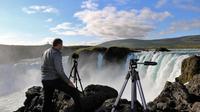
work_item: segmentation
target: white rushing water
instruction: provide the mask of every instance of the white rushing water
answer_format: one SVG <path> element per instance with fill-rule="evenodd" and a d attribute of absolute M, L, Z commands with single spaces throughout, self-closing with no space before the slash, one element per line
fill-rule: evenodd
<path fill-rule="evenodd" d="M 79 68 L 79 73 L 81 76 L 84 87 L 90 84 L 99 84 L 111 86 L 119 91 L 125 79 L 128 70 L 129 60 L 135 57 L 139 58 L 139 62 L 148 61 L 154 61 L 159 64 L 155 66 L 149 66 L 139 65 L 138 68 L 139 74 L 141 79 L 142 85 L 147 102 L 151 101 L 160 93 L 163 88 L 166 81 L 174 81 L 175 77 L 179 76 L 181 73 L 181 64 L 184 59 L 190 56 L 195 54 L 199 55 L 198 52 L 185 52 L 175 51 L 173 52 L 156 52 L 158 53 L 150 52 L 146 52 L 138 53 L 134 55 L 130 54 L 125 61 L 124 67 L 116 65 L 112 65 L 107 67 L 103 67 L 103 54 L 99 54 L 96 60 L 90 60 L 92 61 L 96 61 L 97 65 L 97 69 L 92 69 L 89 61 L 83 66 Z M 0 65 L 0 112 L 10 112 L 15 110 L 19 107 L 23 105 L 23 101 L 25 100 L 25 92 L 29 87 L 36 86 L 41 86 L 40 79 L 40 74 L 41 58 L 31 59 L 23 60 L 15 64 L 6 64 Z M 130 100 L 131 89 L 130 86 L 130 80 L 122 97 Z M 68 57 L 63 57 L 64 67 L 67 66 Z M 64 68 L 68 76 L 70 71 Z"/>

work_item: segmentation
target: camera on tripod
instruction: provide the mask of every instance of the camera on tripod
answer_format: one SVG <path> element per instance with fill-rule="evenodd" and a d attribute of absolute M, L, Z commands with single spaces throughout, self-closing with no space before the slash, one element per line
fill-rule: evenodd
<path fill-rule="evenodd" d="M 139 62 L 138 63 L 139 59 L 131 59 L 130 62 L 130 67 L 133 68 L 137 68 L 137 64 L 144 64 L 142 65 L 150 66 L 157 65 L 157 63 L 155 62 L 147 61 L 143 62 Z"/>
<path fill-rule="evenodd" d="M 72 56 L 73 59 L 78 59 L 79 58 L 79 54 L 75 53 L 73 53 Z"/>
<path fill-rule="evenodd" d="M 136 69 L 138 64 L 146 65 L 147 66 L 151 66 L 149 65 L 153 66 L 158 64 L 155 62 L 147 61 L 143 62 L 139 62 L 138 63 L 139 59 L 133 58 L 134 59 L 130 59 L 129 69 L 130 69 L 127 74 L 125 80 L 124 84 L 123 84 L 119 94 L 118 95 L 116 100 L 111 111 L 111 112 L 115 112 L 116 108 L 123 93 L 127 84 L 129 79 L 131 78 L 131 112 L 136 112 L 136 104 L 135 104 L 137 101 L 137 89 L 138 87 L 140 97 L 142 102 L 143 107 L 145 112 L 147 111 L 147 107 L 146 102 L 142 88 L 138 71 Z"/>
<path fill-rule="evenodd" d="M 80 76 L 78 70 L 78 62 L 79 54 L 75 53 L 72 54 L 73 62 L 74 62 L 71 70 L 70 73 L 69 79 L 73 78 L 71 79 L 75 80 L 73 81 L 75 84 L 75 86 L 78 90 L 78 82 L 80 84 L 81 90 L 84 96 L 84 93 L 83 88 Z"/>

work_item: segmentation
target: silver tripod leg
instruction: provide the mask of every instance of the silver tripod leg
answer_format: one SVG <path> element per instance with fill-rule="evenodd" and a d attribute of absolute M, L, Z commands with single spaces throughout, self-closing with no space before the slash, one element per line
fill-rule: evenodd
<path fill-rule="evenodd" d="M 145 111 L 147 110 L 147 107 L 144 95 L 142 88 L 142 87 L 138 73 L 137 72 L 136 78 L 137 76 L 137 84 L 140 95 L 143 106 Z"/>
<path fill-rule="evenodd" d="M 142 91 L 142 86 L 140 80 L 140 78 L 137 71 L 135 71 L 135 78 L 136 82 L 139 92 L 142 103 L 143 106 L 145 111 L 147 110 L 147 107 L 146 102 L 144 96 L 143 89 Z"/>
<path fill-rule="evenodd" d="M 136 112 L 136 106 L 135 105 L 137 104 L 135 104 L 137 100 L 137 86 L 136 88 L 137 85 L 136 84 L 135 73 L 133 74 L 131 74 L 132 83 L 131 84 L 131 112 Z"/>
<path fill-rule="evenodd" d="M 125 88 L 130 77 L 130 72 L 128 72 L 127 77 L 126 75 L 125 82 L 123 84 L 122 88 L 118 96 L 117 97 L 116 101 L 115 102 L 111 111 L 111 112 L 115 112 L 115 110 L 117 106 L 122 95 L 124 90 L 125 90 Z"/>

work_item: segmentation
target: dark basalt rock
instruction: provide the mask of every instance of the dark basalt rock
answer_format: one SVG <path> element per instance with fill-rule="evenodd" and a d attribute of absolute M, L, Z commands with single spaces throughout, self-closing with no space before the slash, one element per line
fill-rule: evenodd
<path fill-rule="evenodd" d="M 163 47 L 155 49 L 156 52 L 169 52 L 170 50 L 166 48 Z"/>
<path fill-rule="evenodd" d="M 92 69 L 96 69 L 97 67 L 97 62 L 99 53 L 104 54 L 104 52 L 105 52 L 107 48 L 103 47 L 90 47 L 86 48 L 80 49 L 74 52 L 73 54 L 78 54 L 79 56 L 79 61 L 78 59 L 79 66 L 80 68 L 86 65 Z M 72 55 L 68 58 L 70 58 L 68 62 L 68 65 L 71 65 L 69 68 L 71 68 L 72 65 L 73 64 Z M 89 64 L 87 63 L 90 62 Z"/>
<path fill-rule="evenodd" d="M 89 86 L 85 88 L 84 93 L 85 93 L 85 97 L 83 97 L 83 104 L 82 102 L 85 112 L 93 112 L 99 108 L 104 102 L 105 101 L 108 99 L 117 97 L 118 93 L 116 90 L 107 86 L 93 85 L 89 85 Z"/>
<path fill-rule="evenodd" d="M 188 112 L 189 108 L 189 104 L 188 106 L 189 98 L 189 94 L 185 86 L 181 84 L 176 82 L 172 83 L 171 82 L 167 82 L 165 85 L 165 86 L 163 90 L 160 94 L 154 101 L 149 104 L 150 108 L 151 107 L 150 111 L 151 110 L 155 111 L 153 110 L 168 111 L 176 111 L 180 110 L 184 109 L 182 110 L 187 110 Z"/>
<path fill-rule="evenodd" d="M 107 86 L 95 85 L 91 85 L 87 87 L 86 87 L 84 91 L 86 95 L 87 96 L 82 97 L 82 99 L 81 101 L 83 105 L 83 108 L 84 112 L 93 112 L 99 108 L 104 102 L 104 101 L 108 99 L 117 97 L 118 94 L 116 90 Z M 14 112 L 41 112 L 44 97 L 43 96 L 43 92 L 42 87 L 39 87 L 35 86 L 31 88 L 26 92 L 26 99 L 24 103 L 24 106 L 20 108 L 16 111 Z M 54 93 L 53 100 L 52 100 L 54 104 L 54 108 L 53 112 L 67 112 L 66 110 L 73 105 L 73 100 L 66 94 L 60 91 L 57 91 L 57 89 Z"/>
<path fill-rule="evenodd" d="M 129 48 L 117 47 L 112 47 L 108 48 L 105 52 L 104 59 L 105 59 L 107 63 L 105 64 L 114 63 L 120 63 L 124 61 L 124 59 L 126 59 L 129 52 L 130 54 L 131 50 Z"/>
<path fill-rule="evenodd" d="M 119 102 L 117 107 L 116 108 L 117 112 L 131 112 L 131 102 L 125 99 L 121 99 Z M 114 97 L 113 99 L 109 99 L 104 102 L 102 106 L 101 106 L 97 112 L 111 112 L 113 105 L 116 99 Z M 136 112 L 143 112 L 144 111 L 143 108 L 139 102 L 137 100 L 136 105 Z"/>
<path fill-rule="evenodd" d="M 200 75 L 196 75 L 198 76 L 193 77 L 193 79 L 189 81 L 190 82 L 186 85 L 181 84 L 183 83 L 175 82 L 167 82 L 163 90 L 157 98 L 152 102 L 148 103 L 148 108 L 149 106 L 150 111 L 155 112 L 170 112 L 170 111 L 174 112 L 178 112 L 182 111 L 187 112 L 199 112 L 200 104 L 199 106 L 200 98 L 199 92 L 200 88 Z"/>

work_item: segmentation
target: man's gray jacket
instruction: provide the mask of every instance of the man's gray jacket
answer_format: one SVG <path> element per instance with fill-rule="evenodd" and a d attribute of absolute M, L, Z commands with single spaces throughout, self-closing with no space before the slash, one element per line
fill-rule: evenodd
<path fill-rule="evenodd" d="M 52 80 L 57 79 L 59 78 L 63 80 L 67 83 L 69 83 L 69 79 L 68 78 L 64 72 L 62 62 L 62 55 L 60 51 L 59 50 L 52 47 L 52 48 L 47 49 L 44 53 L 42 57 L 42 63 L 43 61 L 41 68 L 42 76 L 42 80 Z"/>

